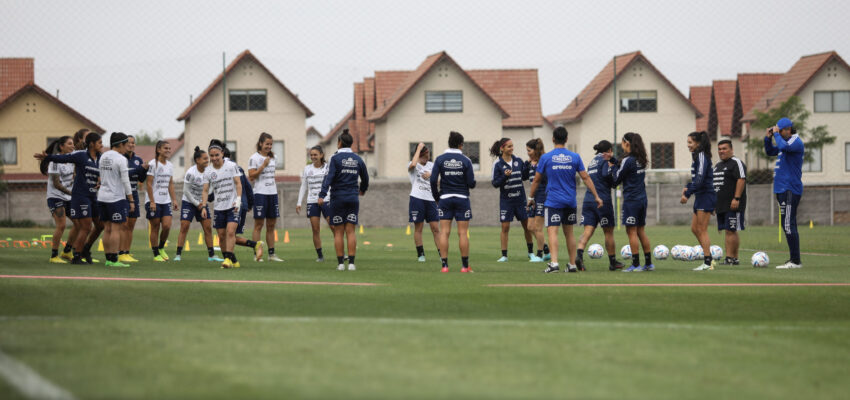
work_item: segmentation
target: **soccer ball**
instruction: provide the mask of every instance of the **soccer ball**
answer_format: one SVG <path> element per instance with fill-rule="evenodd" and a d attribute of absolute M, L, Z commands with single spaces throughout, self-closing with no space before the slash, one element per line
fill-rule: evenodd
<path fill-rule="evenodd" d="M 764 252 L 755 252 L 751 259 L 752 266 L 758 268 L 766 268 L 769 263 L 769 259 L 768 255 Z"/>
<path fill-rule="evenodd" d="M 663 260 L 667 258 L 670 254 L 670 253 L 669 249 L 665 246 L 663 245 L 659 245 L 654 248 L 653 255 L 656 259 Z"/>
<path fill-rule="evenodd" d="M 697 245 L 692 248 L 692 249 L 694 253 L 693 259 L 703 259 L 705 256 L 703 249 L 701 245 Z"/>
<path fill-rule="evenodd" d="M 696 254 L 694 250 L 694 248 L 687 246 L 683 246 L 681 250 L 681 252 L 680 259 L 684 261 L 694 261 L 696 258 Z"/>
<path fill-rule="evenodd" d="M 586 252 L 591 259 L 598 259 L 602 257 L 604 253 L 604 251 L 603 247 L 599 244 L 593 244 L 588 247 Z"/>
<path fill-rule="evenodd" d="M 626 245 L 621 248 L 620 254 L 623 259 L 631 259 L 632 257 L 632 252 L 630 248 L 630 245 Z"/>
<path fill-rule="evenodd" d="M 683 246 L 679 245 L 675 245 L 671 250 L 671 255 L 674 260 L 681 260 Z"/>
<path fill-rule="evenodd" d="M 710 248 L 710 252 L 713 260 L 720 260 L 723 256 L 723 251 L 721 247 L 717 245 L 712 245 Z"/>

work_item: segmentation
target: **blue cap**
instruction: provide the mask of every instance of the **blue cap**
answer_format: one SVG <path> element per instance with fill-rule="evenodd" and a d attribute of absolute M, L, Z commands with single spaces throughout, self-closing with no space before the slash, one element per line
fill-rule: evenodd
<path fill-rule="evenodd" d="M 781 118 L 776 124 L 777 126 L 780 130 L 792 127 L 793 125 L 792 121 L 790 119 L 786 118 Z"/>

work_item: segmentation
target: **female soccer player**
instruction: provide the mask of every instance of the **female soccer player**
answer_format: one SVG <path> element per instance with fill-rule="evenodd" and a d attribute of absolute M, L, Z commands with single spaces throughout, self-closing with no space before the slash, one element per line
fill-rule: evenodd
<path fill-rule="evenodd" d="M 317 145 L 310 149 L 310 158 L 312 163 L 306 166 L 302 173 L 300 190 L 295 212 L 299 215 L 302 207 L 302 202 L 306 194 L 307 205 L 306 208 L 306 213 L 311 225 L 313 242 L 317 255 L 316 262 L 324 262 L 320 232 L 320 219 L 323 218 L 330 224 L 329 217 L 330 217 L 328 204 L 329 198 L 324 199 L 325 203 L 321 206 L 317 205 L 318 194 L 321 189 L 322 183 L 328 171 L 328 166 L 325 160 L 323 150 L 321 146 Z"/>
<path fill-rule="evenodd" d="M 204 185 L 204 175 L 209 162 L 209 157 L 207 152 L 195 146 L 193 157 L 194 165 L 186 171 L 183 181 L 183 192 L 181 208 L 180 229 L 178 236 L 176 255 L 174 261 L 180 261 L 183 248 L 192 220 L 196 220 L 201 224 L 208 253 L 208 261 L 223 262 L 224 260 L 215 256 L 213 243 L 212 224 L 208 207 L 200 208 Z M 206 210 L 207 217 L 202 217 L 202 210 Z"/>
<path fill-rule="evenodd" d="M 613 186 L 613 177 L 610 173 L 609 161 L 616 163 L 616 159 L 613 156 L 613 146 L 608 140 L 602 140 L 592 148 L 597 152 L 595 156 L 588 166 L 588 174 L 591 178 L 599 197 L 603 199 L 604 204 L 602 208 L 596 208 L 594 199 L 589 190 L 585 195 L 582 210 L 581 223 L 584 227 L 584 231 L 579 241 L 576 262 L 579 270 L 586 270 L 583 261 L 583 252 L 589 240 L 594 233 L 597 225 L 602 227 L 605 240 L 605 246 L 609 259 L 609 270 L 614 271 L 625 267 L 616 258 L 616 250 L 614 236 L 615 218 L 611 190 Z"/>
<path fill-rule="evenodd" d="M 691 180 L 682 191 L 681 204 L 686 204 L 690 195 L 695 195 L 691 228 L 692 232 L 697 239 L 704 252 L 704 264 L 694 269 L 696 271 L 714 270 L 715 263 L 710 253 L 710 239 L 707 231 L 709 220 L 715 209 L 716 201 L 716 194 L 713 187 L 713 166 L 711 160 L 711 144 L 707 131 L 691 132 L 687 137 L 687 146 L 692 155 Z"/>
<path fill-rule="evenodd" d="M 126 157 L 128 161 L 128 174 L 130 181 L 133 197 L 132 202 L 134 206 L 129 210 L 126 223 L 122 225 L 121 236 L 121 240 L 119 248 L 119 261 L 123 263 L 134 262 L 139 262 L 130 253 L 136 221 L 140 215 L 140 201 L 138 191 L 138 184 L 146 180 L 148 164 L 145 164 L 143 160 L 135 154 L 135 138 L 131 135 L 127 135 L 128 140 L 126 144 Z"/>
<path fill-rule="evenodd" d="M 68 263 L 62 258 L 67 258 L 72 250 L 72 238 L 76 233 L 76 225 L 71 231 L 63 252 L 63 257 L 59 256 L 58 248 L 66 226 L 66 215 L 70 209 L 71 191 L 74 179 L 74 167 L 68 164 L 64 164 L 42 161 L 40 167 L 43 175 L 48 175 L 47 190 L 47 204 L 55 223 L 55 230 L 53 234 L 51 256 L 48 262 L 61 264 Z M 50 143 L 44 153 L 49 154 L 67 154 L 74 150 L 72 137 L 64 136 Z"/>
<path fill-rule="evenodd" d="M 172 219 L 172 210 L 178 210 L 173 181 L 173 164 L 168 160 L 171 150 L 170 145 L 167 141 L 161 140 L 156 143 L 155 150 L 155 158 L 149 162 L 146 184 L 147 193 L 145 206 L 147 218 L 150 224 L 150 242 L 155 262 L 168 262 L 169 258 L 164 249 L 170 230 Z"/>
<path fill-rule="evenodd" d="M 651 261 L 651 251 L 650 242 L 645 231 L 645 225 L 647 206 L 647 199 L 645 187 L 645 171 L 648 165 L 647 153 L 641 135 L 631 132 L 624 134 L 621 144 L 626 156 L 615 165 L 614 160 L 607 161 L 615 179 L 612 187 L 623 184 L 622 224 L 625 225 L 632 253 L 632 265 L 622 272 L 654 271 L 655 268 Z M 639 243 L 643 250 L 646 264 L 641 266 L 639 260 Z"/>
<path fill-rule="evenodd" d="M 247 211 L 253 209 L 253 203 L 254 195 L 251 184 L 243 168 L 237 164 L 236 166 L 240 175 L 239 177 L 242 190 L 241 195 L 241 206 L 239 209 L 239 221 L 235 233 L 235 245 L 247 247 L 254 249 L 254 257 L 255 261 L 262 262 L 263 248 L 263 242 L 250 240 L 240 236 L 244 233 L 244 227 L 247 220 Z M 231 152 L 224 144 L 220 144 L 223 146 L 222 152 L 224 161 L 230 161 Z M 211 143 L 216 142 L 222 143 L 216 139 L 212 139 Z"/>
<path fill-rule="evenodd" d="M 214 226 L 217 230 L 224 259 L 221 265 L 222 268 L 240 267 L 239 263 L 233 251 L 234 249 L 236 230 L 239 223 L 239 212 L 241 205 L 242 188 L 239 169 L 236 164 L 231 161 L 225 161 L 223 155 L 223 146 L 220 141 L 214 140 L 208 150 L 211 163 L 210 167 L 205 169 L 203 189 L 199 206 L 202 218 L 208 218 L 207 200 L 211 189 L 215 199 L 214 212 Z"/>
<path fill-rule="evenodd" d="M 253 201 L 254 227 L 251 239 L 256 242 L 260 242 L 261 233 L 264 226 L 266 227 L 265 242 L 269 244 L 268 251 L 268 261 L 284 261 L 275 255 L 274 243 L 274 234 L 276 221 L 279 216 L 279 200 L 275 180 L 276 160 L 272 149 L 273 139 L 270 134 L 262 132 L 256 145 L 257 151 L 249 159 L 249 167 L 248 172 L 249 180 L 253 181 Z"/>
<path fill-rule="evenodd" d="M 519 158 L 513 155 L 514 146 L 512 140 L 507 137 L 494 142 L 490 149 L 490 155 L 497 158 L 492 171 L 491 181 L 492 185 L 500 190 L 501 256 L 496 262 L 507 262 L 508 244 L 510 225 L 514 218 L 520 221 L 523 228 L 528 250 L 528 257 L 531 262 L 542 262 L 542 258 L 535 256 L 533 252 L 533 235 L 528 226 L 528 217 L 526 211 L 526 196 L 523 181 L 528 179 L 529 174 L 525 163 Z"/>
<path fill-rule="evenodd" d="M 127 159 L 125 154 L 127 150 L 127 135 L 120 132 L 113 132 L 110 136 L 110 150 L 104 153 L 100 158 L 99 162 L 100 184 L 97 195 L 100 217 L 105 226 L 103 242 L 106 259 L 105 267 L 128 267 L 131 265 L 118 261 L 118 254 L 121 238 L 121 227 L 125 224 L 129 210 L 134 209 L 132 190 L 129 179 Z"/>
<path fill-rule="evenodd" d="M 469 265 L 469 240 L 467 236 L 469 222 L 472 217 L 470 199 L 469 201 L 470 189 L 474 188 L 476 184 L 472 163 L 462 152 L 464 138 L 462 134 L 452 131 L 449 136 L 448 142 L 449 148 L 441 155 L 436 158 L 430 179 L 431 191 L 438 204 L 440 220 L 439 250 L 442 263 L 442 273 L 448 273 L 448 238 L 450 234 L 452 218 L 457 221 L 459 244 L 462 262 L 461 273 L 471 272 Z"/>
<path fill-rule="evenodd" d="M 69 214 L 77 227 L 72 264 L 91 264 L 96 261 L 91 258 L 91 247 L 103 229 L 103 222 L 98 218 L 97 195 L 99 175 L 98 161 L 102 147 L 101 135 L 95 133 L 87 133 L 85 137 L 86 150 L 73 152 L 68 154 L 50 155 L 43 153 L 33 155 L 36 159 L 59 163 L 71 163 L 75 165 L 75 175 Z"/>
<path fill-rule="evenodd" d="M 430 160 L 430 149 L 423 143 L 419 143 L 408 166 L 409 178 L 412 186 L 409 201 L 409 222 L 414 223 L 414 241 L 417 252 L 418 262 L 426 262 L 422 233 L 425 221 L 429 224 L 435 243 L 438 249 L 439 225 L 439 218 L 436 203 L 434 199 L 429 181 L 434 164 Z"/>
<path fill-rule="evenodd" d="M 90 129 L 82 128 L 76 132 L 73 136 L 74 149 L 78 151 L 86 149 L 86 141 L 85 143 L 86 136 L 90 133 Z"/>
<path fill-rule="evenodd" d="M 528 207 L 527 211 L 529 218 L 528 228 L 533 234 L 537 240 L 538 248 L 536 256 L 543 261 L 547 261 L 551 259 L 549 248 L 545 241 L 543 229 L 545 225 L 544 216 L 544 205 L 546 198 L 546 192 L 547 180 L 545 175 L 542 175 L 536 191 L 529 196 L 528 200 L 534 200 L 534 205 Z M 529 172 L 529 183 L 533 185 L 538 162 L 545 151 L 542 139 L 538 138 L 529 140 L 526 144 L 526 148 L 529 159 L 526 163 L 526 167 Z"/>

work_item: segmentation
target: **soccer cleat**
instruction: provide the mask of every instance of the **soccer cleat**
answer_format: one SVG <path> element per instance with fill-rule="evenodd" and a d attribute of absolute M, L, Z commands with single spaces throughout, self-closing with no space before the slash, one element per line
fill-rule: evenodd
<path fill-rule="evenodd" d="M 154 260 L 152 261 L 157 262 L 163 262 L 167 261 L 160 255 L 158 255 L 152 259 Z"/>
<path fill-rule="evenodd" d="M 230 259 L 224 259 L 224 260 L 221 264 L 221 268 L 224 269 L 228 269 L 233 267 L 233 264 Z"/>
<path fill-rule="evenodd" d="M 575 273 L 579 271 L 578 267 L 576 265 L 572 265 L 568 264 L 567 272 L 571 273 Z"/>
<path fill-rule="evenodd" d="M 355 264 L 349 264 L 348 267 L 348 271 L 355 271 L 356 269 Z"/>
<path fill-rule="evenodd" d="M 469 273 L 474 272 L 468 267 L 462 267 L 460 271 L 462 273 Z"/>
<path fill-rule="evenodd" d="M 426 262 L 426 257 L 423 255 L 422 255 L 418 257 L 417 261 L 420 262 Z"/>
<path fill-rule="evenodd" d="M 776 269 L 797 269 L 802 268 L 802 264 L 798 264 L 794 263 L 790 260 L 787 261 L 787 262 L 781 265 L 777 266 L 776 265 Z"/>
<path fill-rule="evenodd" d="M 324 262 L 324 258 L 322 257 L 318 257 L 316 260 L 316 262 Z"/>
<path fill-rule="evenodd" d="M 496 261 L 499 262 L 507 262 L 508 260 L 507 256 L 503 256 L 501 257 Z"/>
<path fill-rule="evenodd" d="M 551 259 L 551 254 L 547 253 L 548 254 L 544 254 L 544 256 L 542 258 L 543 262 L 552 260 Z"/>
<path fill-rule="evenodd" d="M 544 260 L 543 258 L 539 257 L 538 257 L 532 253 L 529 253 L 529 262 L 543 262 Z"/>
<path fill-rule="evenodd" d="M 555 273 L 559 271 L 559 266 L 557 265 L 553 265 L 552 263 L 548 263 L 547 266 L 547 268 L 542 272 L 547 273 Z"/>
<path fill-rule="evenodd" d="M 262 262 L 263 260 L 263 248 L 264 242 L 262 241 L 257 241 L 254 247 L 255 257 L 255 261 Z M 270 260 L 271 262 L 271 257 Z"/>
<path fill-rule="evenodd" d="M 73 253 L 71 252 L 64 252 L 59 256 L 63 259 L 69 261 L 73 260 Z"/>
<path fill-rule="evenodd" d="M 166 261 L 170 260 L 164 249 L 160 248 L 158 251 L 160 256 Z"/>
<path fill-rule="evenodd" d="M 83 260 L 80 258 L 73 258 L 71 262 L 71 264 L 76 265 L 86 265 L 87 263 Z"/>
<path fill-rule="evenodd" d="M 119 261 L 114 262 L 108 261 L 106 261 L 105 266 L 108 267 L 130 267 L 130 265 L 129 264 L 125 264 Z"/>
<path fill-rule="evenodd" d="M 212 257 L 208 257 L 208 261 L 211 262 L 223 262 L 224 260 L 224 259 L 214 256 Z"/>
<path fill-rule="evenodd" d="M 134 258 L 129 254 L 121 254 L 123 255 L 119 255 L 118 260 L 119 262 L 128 263 L 132 263 L 140 261 Z"/>
<path fill-rule="evenodd" d="M 712 260 L 711 264 L 710 265 L 710 270 L 715 270 L 716 266 L 717 265 L 716 260 Z"/>
<path fill-rule="evenodd" d="M 622 270 L 625 266 L 621 262 L 617 261 L 613 262 L 615 263 L 609 265 L 609 270 L 611 271 Z"/>
<path fill-rule="evenodd" d="M 639 266 L 630 265 L 627 269 L 622 270 L 622 272 L 642 272 L 643 270 L 643 268 Z"/>
<path fill-rule="evenodd" d="M 576 258 L 576 264 L 575 264 L 579 271 L 586 271 L 586 267 L 584 266 L 583 259 L 581 258 Z"/>
<path fill-rule="evenodd" d="M 729 265 L 739 265 L 738 259 L 730 257 L 727 256 L 722 263 L 719 264 L 724 266 Z"/>
<path fill-rule="evenodd" d="M 655 270 L 655 268 L 654 264 L 650 264 L 643 266 L 643 270 L 649 272 L 651 272 Z"/>
<path fill-rule="evenodd" d="M 241 264 L 237 261 L 238 262 L 233 262 L 232 264 L 233 268 L 240 268 L 241 266 Z"/>
<path fill-rule="evenodd" d="M 284 260 L 280 258 L 276 255 L 271 255 L 268 257 L 268 261 L 280 262 L 284 262 Z"/>
<path fill-rule="evenodd" d="M 447 273 L 449 272 L 449 268 L 445 266 L 443 268 L 442 266 L 441 272 L 443 273 Z"/>
<path fill-rule="evenodd" d="M 338 271 L 345 271 L 345 265 L 343 264 L 339 264 L 337 268 Z"/>
<path fill-rule="evenodd" d="M 693 271 L 702 271 L 713 270 L 713 268 L 711 265 L 707 264 L 701 264 L 700 266 L 693 269 Z"/>
<path fill-rule="evenodd" d="M 181 261 L 181 256 L 179 253 L 177 256 L 176 254 L 174 261 Z"/>
<path fill-rule="evenodd" d="M 49 259 L 49 263 L 67 264 L 67 261 L 66 261 L 60 257 L 56 256 L 58 257 L 53 257 Z"/>

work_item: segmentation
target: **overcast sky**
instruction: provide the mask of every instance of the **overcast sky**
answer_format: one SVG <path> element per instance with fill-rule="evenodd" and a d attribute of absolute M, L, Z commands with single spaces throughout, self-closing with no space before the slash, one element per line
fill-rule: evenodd
<path fill-rule="evenodd" d="M 167 138 L 181 134 L 184 124 L 175 120 L 193 97 L 199 95 L 222 69 L 222 52 L 226 52 L 228 64 L 242 50 L 249 49 L 316 114 L 306 122 L 324 134 L 352 107 L 353 83 L 379 70 L 414 69 L 428 55 L 445 49 L 463 68 L 538 68 L 544 115 L 560 112 L 614 55 L 639 50 L 687 96 L 688 86 L 709 84 L 712 79 L 734 79 L 737 72 L 785 72 L 801 56 L 835 49 L 845 58 L 850 57 L 850 1 L 701 1 L 461 1 L 265 1 L 0 1 L 0 57 L 35 57 L 35 81 L 107 130 L 131 133 L 161 129 Z"/>

